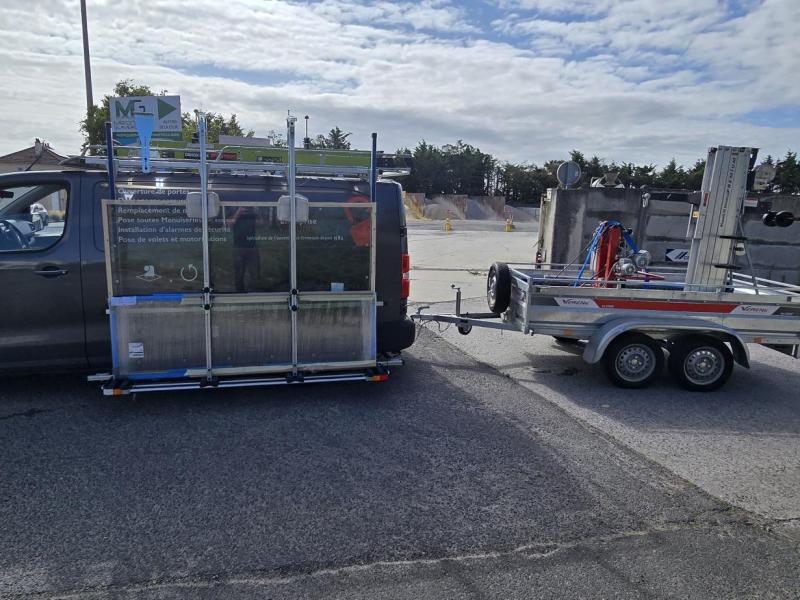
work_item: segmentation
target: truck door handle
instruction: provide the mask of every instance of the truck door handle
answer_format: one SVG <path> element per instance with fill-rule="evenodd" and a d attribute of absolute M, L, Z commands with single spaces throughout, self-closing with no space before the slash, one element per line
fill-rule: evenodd
<path fill-rule="evenodd" d="M 59 268 L 55 266 L 46 266 L 41 268 L 33 271 L 34 273 L 41 276 L 46 277 L 52 278 L 68 274 L 68 270 Z"/>

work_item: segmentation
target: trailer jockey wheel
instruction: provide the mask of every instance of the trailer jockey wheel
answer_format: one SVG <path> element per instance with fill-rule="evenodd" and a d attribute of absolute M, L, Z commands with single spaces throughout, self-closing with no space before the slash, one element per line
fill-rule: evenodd
<path fill-rule="evenodd" d="M 611 381 L 621 388 L 643 388 L 650 384 L 663 370 L 664 360 L 663 350 L 658 342 L 652 338 L 644 334 L 636 332 L 622 334 L 613 340 L 606 350 L 603 358 L 607 375 Z"/>
<path fill-rule="evenodd" d="M 472 325 L 466 324 L 459 324 L 457 327 L 458 332 L 462 335 L 469 335 L 472 329 Z"/>
<path fill-rule="evenodd" d="M 506 311 L 510 303 L 511 291 L 511 276 L 507 264 L 499 262 L 495 262 L 490 268 L 487 279 L 487 301 L 490 311 L 496 314 L 501 314 Z"/>
<path fill-rule="evenodd" d="M 716 338 L 705 335 L 690 335 L 673 340 L 668 347 L 670 353 L 668 363 L 668 368 L 671 374 L 681 386 L 689 390 L 698 391 L 713 391 L 722 386 L 730 377 L 733 367 L 733 357 L 731 352 L 725 344 Z"/>

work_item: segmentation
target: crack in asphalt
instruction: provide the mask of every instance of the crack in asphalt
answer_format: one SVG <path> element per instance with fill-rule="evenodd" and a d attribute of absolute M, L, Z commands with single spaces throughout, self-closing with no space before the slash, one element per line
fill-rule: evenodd
<path fill-rule="evenodd" d="M 31 408 L 27 410 L 0 416 L 0 421 L 4 420 L 8 420 L 13 418 L 24 417 L 32 417 L 38 414 L 53 412 L 54 409 L 45 409 Z"/>
<path fill-rule="evenodd" d="M 6 598 L 40 598 L 50 600 L 69 600 L 113 593 L 136 593 L 183 588 L 187 589 L 210 588 L 221 586 L 240 585 L 261 586 L 271 584 L 288 584 L 302 580 L 364 573 L 383 568 L 407 568 L 439 566 L 445 568 L 488 560 L 519 559 L 530 561 L 541 561 L 571 550 L 590 548 L 627 539 L 684 531 L 708 531 L 724 529 L 729 525 L 742 524 L 733 522 L 710 522 L 701 520 L 707 513 L 702 513 L 693 520 L 653 527 L 641 530 L 633 530 L 560 542 L 525 544 L 512 549 L 432 558 L 415 558 L 400 560 L 380 560 L 368 563 L 360 563 L 311 569 L 283 567 L 262 571 L 257 570 L 239 573 L 211 573 L 202 575 L 165 578 L 130 583 L 92 586 L 57 592 L 39 592 L 11 595 Z"/>

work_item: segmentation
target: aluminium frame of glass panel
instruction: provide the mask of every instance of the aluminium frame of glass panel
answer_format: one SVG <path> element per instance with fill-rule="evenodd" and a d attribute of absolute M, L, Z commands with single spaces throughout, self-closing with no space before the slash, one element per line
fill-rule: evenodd
<path fill-rule="evenodd" d="M 294 381 L 302 380 L 301 372 L 375 367 L 377 363 L 375 346 L 377 302 L 375 286 L 376 276 L 376 215 L 377 161 L 376 134 L 372 134 L 372 149 L 369 169 L 350 168 L 353 174 L 369 175 L 370 203 L 357 203 L 355 207 L 369 209 L 371 224 L 370 255 L 369 263 L 370 283 L 368 292 L 303 292 L 298 289 L 297 272 L 297 238 L 296 177 L 298 173 L 294 143 L 296 117 L 288 116 L 287 121 L 287 139 L 289 150 L 289 163 L 285 172 L 290 199 L 290 273 L 289 308 L 291 316 L 292 341 L 291 374 Z M 304 300 L 311 303 L 315 301 L 346 302 L 360 301 L 369 303 L 368 315 L 371 340 L 371 355 L 367 360 L 333 361 L 314 363 L 301 363 L 299 359 L 298 313 Z M 200 158 L 196 165 L 200 175 L 203 212 L 205 218 L 201 219 L 203 263 L 203 279 L 202 302 L 204 311 L 205 367 L 202 373 L 192 370 L 191 376 L 201 376 L 210 383 L 215 382 L 218 376 L 282 372 L 288 372 L 288 365 L 227 367 L 214 367 L 212 317 L 215 294 L 211 288 L 209 246 L 209 227 L 208 176 L 210 171 L 207 158 L 206 127 L 204 115 L 198 114 L 199 152 Z M 110 199 L 103 201 L 103 223 L 109 298 L 113 297 L 112 261 L 110 233 L 107 205 L 112 204 L 142 204 L 136 201 L 120 201 L 116 199 L 115 172 L 119 162 L 114 157 L 112 144 L 107 145 Z M 226 294 L 220 305 L 235 303 L 240 295 L 242 302 L 251 302 L 260 295 L 271 304 L 287 297 L 285 293 L 278 292 L 273 294 Z M 351 203 L 329 202 L 308 203 L 311 208 L 345 208 Z M 237 202 L 222 202 L 222 206 L 238 206 L 251 205 L 265 207 L 277 203 Z M 181 202 L 165 200 L 147 200 L 148 204 L 175 206 Z M 112 140 L 110 127 L 107 123 L 107 139 Z M 270 165 L 262 165 L 262 171 L 271 171 Z M 155 167 L 168 162 L 155 160 Z M 112 329 L 112 339 L 116 335 Z"/>

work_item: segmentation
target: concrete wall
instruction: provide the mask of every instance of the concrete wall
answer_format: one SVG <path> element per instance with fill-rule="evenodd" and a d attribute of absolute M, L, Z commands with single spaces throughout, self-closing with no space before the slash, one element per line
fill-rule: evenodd
<path fill-rule="evenodd" d="M 404 192 L 404 202 L 410 213 L 418 218 L 423 217 L 431 219 L 443 219 L 448 217 L 452 219 L 502 220 L 506 218 L 505 197 L 455 195 L 438 195 L 427 199 L 423 193 L 412 193 Z"/>
<path fill-rule="evenodd" d="M 589 188 L 573 190 L 551 190 L 543 204 L 540 229 L 540 241 L 544 261 L 554 263 L 569 263 L 579 257 L 582 262 L 584 248 L 589 244 L 592 234 L 600 221 L 614 219 L 633 230 L 633 238 L 639 246 L 652 254 L 654 264 L 680 266 L 666 261 L 666 252 L 671 249 L 689 249 L 691 243 L 686 238 L 690 205 L 684 202 L 651 200 L 643 207 L 640 190 L 625 189 Z M 746 207 L 743 225 L 756 275 L 778 281 L 800 285 L 800 224 L 788 228 L 766 227 L 761 223 L 761 216 L 767 209 L 790 210 L 796 214 L 800 213 L 800 197 L 763 196 L 759 201 L 759 207 Z M 738 256 L 737 263 L 746 267 L 746 259 Z"/>
<path fill-rule="evenodd" d="M 412 218 L 422 218 L 424 213 L 425 199 L 424 193 L 411 193 L 403 191 L 403 201 L 407 210 L 407 211 Z"/>

